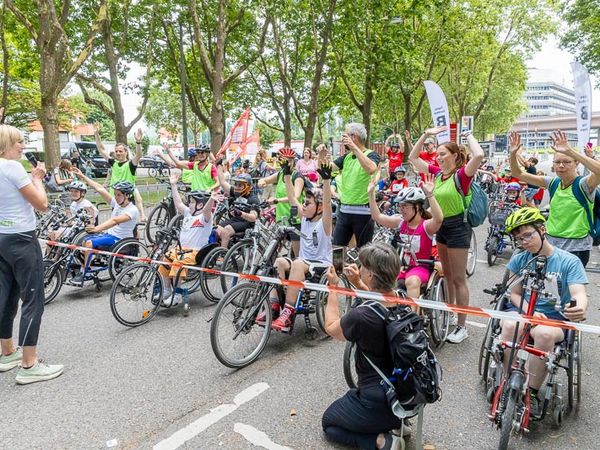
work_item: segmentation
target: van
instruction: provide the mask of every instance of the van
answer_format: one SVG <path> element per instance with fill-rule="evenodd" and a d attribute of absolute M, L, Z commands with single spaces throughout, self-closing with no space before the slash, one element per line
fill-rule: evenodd
<path fill-rule="evenodd" d="M 91 167 L 94 177 L 106 177 L 109 169 L 109 165 L 99 152 L 96 143 L 92 142 L 71 142 L 69 148 L 69 158 L 72 158 L 76 152 L 78 152 L 82 163 L 81 166 L 83 172 L 86 164 L 91 163 Z"/>

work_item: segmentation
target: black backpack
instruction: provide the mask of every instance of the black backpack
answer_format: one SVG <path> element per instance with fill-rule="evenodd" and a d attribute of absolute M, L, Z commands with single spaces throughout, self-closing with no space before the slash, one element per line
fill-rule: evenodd
<path fill-rule="evenodd" d="M 382 378 L 382 385 L 387 386 L 386 392 L 388 403 L 395 415 L 401 418 L 410 417 L 418 413 L 417 408 L 424 404 L 437 402 L 441 397 L 440 383 L 442 378 L 442 369 L 429 345 L 427 333 L 424 328 L 423 318 L 414 312 L 408 307 L 401 306 L 390 310 L 379 303 L 374 301 L 364 303 L 359 306 L 368 307 L 384 320 L 386 327 L 386 335 L 394 367 L 393 374 L 386 375 L 365 355 L 366 359 Z"/>

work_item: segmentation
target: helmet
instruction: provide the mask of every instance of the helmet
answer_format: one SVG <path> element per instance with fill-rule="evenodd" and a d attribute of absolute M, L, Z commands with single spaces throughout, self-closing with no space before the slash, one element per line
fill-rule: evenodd
<path fill-rule="evenodd" d="M 494 166 L 492 165 L 487 165 L 485 170 L 489 171 L 493 171 L 494 170 Z"/>
<path fill-rule="evenodd" d="M 192 148 L 188 149 L 188 157 L 195 157 L 197 154 L 198 153 L 196 149 L 195 148 Z"/>
<path fill-rule="evenodd" d="M 434 137 L 430 137 L 426 138 L 424 143 L 427 144 L 435 144 L 436 142 L 436 138 Z"/>
<path fill-rule="evenodd" d="M 252 188 L 252 178 L 249 174 L 241 173 L 231 179 L 231 182 L 234 183 L 234 189 L 237 194 L 244 196 L 249 194 Z M 244 186 L 238 189 L 236 185 L 239 183 L 244 183 Z"/>
<path fill-rule="evenodd" d="M 511 167 L 509 166 L 505 166 L 503 169 L 504 172 L 508 172 L 506 171 L 512 172 Z"/>
<path fill-rule="evenodd" d="M 424 203 L 426 199 L 425 195 L 421 188 L 413 187 L 409 187 L 400 191 L 396 196 L 395 203 Z"/>
<path fill-rule="evenodd" d="M 398 172 L 406 173 L 406 169 L 402 164 L 394 169 L 394 173 L 400 173 Z"/>
<path fill-rule="evenodd" d="M 80 181 L 74 181 L 69 184 L 68 189 L 73 189 L 77 190 L 81 192 L 85 192 L 87 191 L 87 187 L 86 184 Z"/>
<path fill-rule="evenodd" d="M 400 148 L 400 143 L 396 142 L 392 143 L 390 145 L 391 148 Z"/>
<path fill-rule="evenodd" d="M 205 144 L 200 144 L 199 146 L 195 148 L 196 152 L 201 153 L 208 153 L 210 152 L 210 148 L 209 145 Z"/>
<path fill-rule="evenodd" d="M 288 147 L 283 147 L 279 149 L 278 154 L 279 157 L 288 158 L 296 158 L 297 154 L 296 153 L 292 148 Z"/>
<path fill-rule="evenodd" d="M 323 202 L 323 193 L 321 189 L 319 188 L 312 188 L 306 190 L 306 196 L 308 197 L 312 197 L 315 199 L 315 203 L 318 204 L 322 204 Z"/>
<path fill-rule="evenodd" d="M 201 203 L 205 203 L 210 199 L 211 195 L 211 193 L 207 191 L 201 191 L 196 190 L 189 192 L 188 197 L 192 198 L 196 201 Z"/>
<path fill-rule="evenodd" d="M 121 192 L 125 195 L 132 196 L 134 192 L 135 188 L 135 187 L 131 182 L 125 181 L 121 181 L 116 183 L 111 187 L 115 190 L 117 190 Z"/>
<path fill-rule="evenodd" d="M 519 191 L 521 190 L 521 186 L 519 183 L 515 182 L 511 182 L 506 185 L 505 190 L 507 191 L 511 190 L 515 191 Z"/>
<path fill-rule="evenodd" d="M 519 209 L 508 216 L 505 223 L 506 229 L 509 233 L 522 226 L 527 225 L 532 225 L 540 223 L 545 223 L 545 219 L 544 217 L 537 208 L 529 207 L 525 207 L 520 209 Z"/>

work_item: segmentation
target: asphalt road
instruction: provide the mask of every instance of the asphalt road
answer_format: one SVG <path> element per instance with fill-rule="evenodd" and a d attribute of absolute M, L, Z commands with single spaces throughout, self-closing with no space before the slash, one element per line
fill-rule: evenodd
<path fill-rule="evenodd" d="M 149 324 L 130 330 L 117 323 L 111 315 L 108 299 L 110 287 L 107 283 L 99 294 L 92 286 L 81 289 L 65 286 L 57 299 L 46 308 L 40 340 L 39 353 L 50 362 L 66 364 L 66 372 L 54 381 L 18 387 L 14 381 L 15 371 L 0 374 L 0 449 L 39 449 L 168 448 L 169 443 L 188 449 L 251 449 L 256 444 L 269 449 L 314 449 L 337 448 L 325 441 L 320 423 L 322 413 L 329 404 L 346 391 L 342 370 L 343 344 L 322 337 L 312 342 L 303 337 L 303 324 L 299 323 L 292 336 L 272 335 L 266 350 L 256 363 L 236 372 L 220 365 L 210 347 L 208 321 L 214 313 L 215 306 L 195 297 L 190 317 L 184 318 L 180 309 L 161 312 Z M 446 344 L 437 354 L 444 370 L 443 397 L 440 402 L 426 407 L 423 439 L 428 449 L 494 449 L 500 435 L 487 418 L 488 406 L 477 370 L 477 358 L 483 335 L 484 319 L 470 318 L 469 339 L 457 346 Z M 596 386 L 600 369 L 600 337 L 586 334 L 583 341 L 583 401 L 579 412 L 568 417 L 560 430 L 553 429 L 549 420 L 534 424 L 528 436 L 511 440 L 512 448 L 589 449 L 598 448 L 597 427 L 600 422 L 600 393 Z M 481 292 L 502 277 L 503 266 L 488 267 L 483 254 L 484 226 L 478 230 L 480 258 L 475 275 L 470 279 L 472 305 L 486 306 L 490 299 Z M 600 324 L 597 299 L 600 285 L 600 274 L 590 273 L 589 293 L 591 302 L 587 323 Z M 592 261 L 600 261 L 600 253 L 595 249 Z M 410 440 L 407 448 L 414 448 L 414 440 Z"/>

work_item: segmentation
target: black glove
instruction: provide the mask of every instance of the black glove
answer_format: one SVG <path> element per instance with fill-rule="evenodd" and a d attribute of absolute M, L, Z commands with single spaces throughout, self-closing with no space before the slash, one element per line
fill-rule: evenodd
<path fill-rule="evenodd" d="M 323 180 L 331 180 L 332 178 L 332 168 L 331 164 L 322 164 L 317 171 Z"/>
<path fill-rule="evenodd" d="M 234 217 L 241 217 L 242 213 L 242 211 L 236 208 L 235 208 L 231 211 L 231 215 Z"/>
<path fill-rule="evenodd" d="M 283 160 L 280 164 L 281 165 L 282 173 L 284 176 L 289 175 L 291 175 L 291 168 L 287 160 Z"/>
<path fill-rule="evenodd" d="M 223 161 L 223 158 L 219 158 L 215 160 L 215 164 L 217 167 L 222 165 Z"/>

